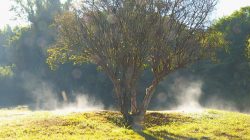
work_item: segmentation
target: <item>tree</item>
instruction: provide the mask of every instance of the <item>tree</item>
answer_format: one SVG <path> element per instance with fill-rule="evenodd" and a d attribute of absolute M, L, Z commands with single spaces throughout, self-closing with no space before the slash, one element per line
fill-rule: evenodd
<path fill-rule="evenodd" d="M 0 80 L 2 80 L 2 78 L 8 77 L 12 77 L 14 73 L 13 72 L 13 68 L 16 66 L 12 64 L 10 64 L 9 59 L 9 55 L 8 57 L 9 52 L 8 52 L 10 48 L 9 45 L 10 47 L 10 39 L 13 34 L 13 32 L 10 26 L 8 25 L 2 30 L 0 30 Z"/>
<path fill-rule="evenodd" d="M 16 13 L 17 18 L 25 19 L 30 24 L 24 27 L 20 26 L 14 28 L 10 37 L 9 45 L 8 50 L 4 49 L 8 52 L 8 62 L 17 66 L 13 70 L 14 75 L 9 81 L 11 87 L 10 89 L 6 81 L 1 87 L 2 89 L 0 92 L 7 93 L 11 96 L 6 95 L 5 97 L 8 98 L 14 95 L 20 96 L 22 97 L 18 97 L 20 102 L 21 100 L 25 104 L 30 104 L 30 107 L 37 102 L 36 96 L 34 96 L 33 89 L 27 88 L 26 83 L 28 83 L 35 88 L 41 88 L 41 86 L 37 84 L 37 87 L 34 81 L 41 81 L 49 83 L 53 83 L 53 90 L 54 90 L 53 94 L 60 100 L 61 96 L 57 96 L 63 91 L 70 91 L 71 85 L 67 83 L 72 83 L 70 78 L 70 74 L 65 75 L 65 70 L 69 73 L 67 68 L 63 67 L 65 69 L 53 72 L 49 69 L 46 63 L 46 51 L 49 46 L 54 43 L 57 34 L 54 25 L 53 27 L 54 17 L 61 12 L 68 9 L 70 5 L 70 0 L 65 0 L 61 4 L 60 0 L 10 0 L 14 2 L 11 10 Z M 1 50 L 0 54 L 7 54 Z M 67 67 L 73 69 L 71 65 Z M 12 102 L 13 105 L 17 102 Z M 45 97 L 47 95 L 40 95 Z M 10 65 L 9 63 L 4 65 Z M 34 78 L 29 78 L 32 76 Z"/>
<path fill-rule="evenodd" d="M 57 64 L 64 63 L 68 61 L 72 61 L 76 64 L 93 63 L 106 73 L 112 82 L 114 87 L 114 91 L 120 110 L 128 124 L 136 127 L 143 119 L 155 89 L 159 83 L 170 73 L 174 71 L 185 67 L 204 58 L 214 58 L 216 47 L 223 45 L 222 34 L 218 32 L 215 32 L 206 27 L 208 15 L 211 13 L 216 3 L 216 0 L 170 0 L 166 1 L 138 0 L 101 0 L 97 1 L 93 0 L 87 1 L 82 2 L 81 7 L 71 12 L 67 12 L 57 17 L 56 22 L 59 34 L 56 42 L 53 47 L 48 50 L 48 57 L 47 62 L 53 69 L 57 67 Z M 139 81 L 144 71 L 149 69 L 152 71 L 153 78 L 150 85 L 146 89 L 143 100 L 138 100 L 137 96 L 144 93 L 137 93 Z"/>
<path fill-rule="evenodd" d="M 246 42 L 249 37 L 250 31 L 250 6 L 246 6 L 248 7 L 244 7 L 228 16 L 226 16 L 218 20 L 213 26 L 214 29 L 221 32 L 225 35 L 225 39 L 229 41 L 230 41 L 229 47 L 228 47 L 230 54 L 230 55 L 221 56 L 225 58 L 223 59 L 229 59 L 226 61 L 237 61 L 237 63 L 244 61 L 245 61 L 245 58 L 244 54 Z"/>
<path fill-rule="evenodd" d="M 250 97 L 249 90 L 250 92 L 250 85 L 247 83 L 250 83 L 250 66 L 246 56 L 246 49 L 247 41 L 249 37 L 250 33 L 250 6 L 244 7 L 232 13 L 231 15 L 223 17 L 214 23 L 212 27 L 209 27 L 217 31 L 222 33 L 225 37 L 228 42 L 226 52 L 222 51 L 217 54 L 217 58 L 220 60 L 218 64 L 215 65 L 207 63 L 201 63 L 196 67 L 198 67 L 196 75 L 199 75 L 202 79 L 204 84 L 203 88 L 204 92 L 204 99 L 200 101 L 205 104 L 210 104 L 209 97 L 214 96 L 226 101 L 234 103 L 237 110 L 244 111 L 248 109 L 245 107 L 250 105 L 249 101 Z"/>
<path fill-rule="evenodd" d="M 51 25 L 53 22 L 55 15 L 62 11 L 63 4 L 60 3 L 60 0 L 52 0 L 54 1 L 48 0 L 12 0 L 14 3 L 11 10 L 17 14 L 17 18 L 27 19 L 30 24 L 30 26 L 25 27 L 21 27 L 14 29 L 15 35 L 12 40 L 12 49 L 13 61 L 16 65 L 18 69 L 22 71 L 27 70 L 30 72 L 34 71 L 34 67 L 36 68 L 38 73 L 40 73 L 42 69 L 47 67 L 45 63 L 46 58 L 45 53 L 48 46 L 54 42 L 56 35 L 55 29 Z M 30 67 L 31 64 L 33 67 Z"/>
<path fill-rule="evenodd" d="M 246 54 L 247 58 L 249 58 L 250 60 L 250 39 L 249 37 L 247 44 L 246 50 Z"/>

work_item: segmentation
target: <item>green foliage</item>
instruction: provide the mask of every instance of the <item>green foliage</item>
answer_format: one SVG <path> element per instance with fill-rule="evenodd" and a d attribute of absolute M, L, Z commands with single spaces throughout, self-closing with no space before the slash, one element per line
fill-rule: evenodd
<path fill-rule="evenodd" d="M 244 53 L 246 46 L 245 42 L 248 40 L 250 33 L 250 8 L 249 6 L 247 7 L 242 8 L 239 10 L 234 12 L 232 15 L 224 17 L 218 20 L 213 26 L 214 29 L 219 31 L 223 33 L 224 34 L 227 41 L 230 42 L 228 49 L 229 49 L 230 53 L 230 57 L 227 57 L 235 60 L 238 59 L 244 60 Z"/>
<path fill-rule="evenodd" d="M 10 45 L 11 39 L 10 39 L 13 34 L 11 27 L 7 25 L 8 26 L 4 27 L 4 29 L 0 31 L 0 46 L 7 47 L 11 46 Z"/>
<path fill-rule="evenodd" d="M 212 55 L 211 53 L 210 56 L 210 57 L 213 62 L 217 62 L 218 61 L 217 56 L 218 50 L 226 50 L 224 51 L 228 52 L 228 45 L 229 43 L 226 39 L 225 41 L 225 36 L 222 32 L 210 29 L 212 30 L 208 31 L 205 38 L 201 40 L 202 44 L 205 44 L 205 48 L 207 47 L 217 49 L 217 51 L 213 51 Z M 204 51 L 204 55 L 207 55 L 207 53 L 208 52 Z"/>
<path fill-rule="evenodd" d="M 147 113 L 145 121 L 145 131 L 138 133 L 130 129 L 125 128 L 122 124 L 122 115 L 117 112 L 104 111 L 98 112 L 72 113 L 66 113 L 58 111 L 52 112 L 38 111 L 34 112 L 24 109 L 16 109 L 10 110 L 4 109 L 6 110 L 0 110 L 0 139 L 15 139 L 19 140 L 24 139 L 49 139 L 53 140 L 62 139 L 67 139 L 71 140 L 80 139 L 131 139 L 140 140 L 153 138 L 158 139 L 213 139 L 217 140 L 226 139 L 250 139 L 250 115 L 233 112 L 229 112 L 214 110 L 206 110 L 203 112 L 192 113 L 170 112 L 151 112 Z"/>
<path fill-rule="evenodd" d="M 53 48 L 49 48 L 47 51 L 48 55 L 47 62 L 51 68 L 55 70 L 57 68 L 58 64 L 62 64 L 66 62 L 71 61 L 75 64 L 80 64 L 88 62 L 90 57 L 88 52 L 86 51 L 88 50 L 82 50 L 85 48 L 81 48 L 79 42 L 72 42 L 72 40 L 79 38 L 78 34 L 76 33 L 72 33 L 70 37 L 69 38 L 65 37 L 69 32 L 74 32 L 78 28 L 74 25 L 77 25 L 77 22 L 75 18 L 74 19 L 74 14 L 71 12 L 67 12 L 60 16 L 61 17 L 58 16 L 55 20 L 56 23 L 64 23 L 59 26 L 59 29 L 59 30 L 63 32 L 59 35 L 59 37 L 57 43 L 55 44 Z M 65 31 L 61 30 L 60 29 L 66 29 Z M 76 49 L 77 52 L 73 51 Z"/>
<path fill-rule="evenodd" d="M 0 66 L 0 78 L 8 77 L 12 77 L 14 75 L 13 68 L 16 66 L 14 65 L 10 66 Z"/>
<path fill-rule="evenodd" d="M 247 44 L 246 51 L 246 55 L 248 58 L 249 60 L 250 58 L 250 39 L 249 37 Z"/>
<path fill-rule="evenodd" d="M 11 39 L 12 45 L 11 43 L 12 48 L 11 52 L 14 57 L 12 58 L 13 62 L 17 65 L 17 69 L 20 71 L 28 71 L 31 73 L 35 74 L 47 71 L 46 56 L 47 56 L 46 51 L 47 49 L 55 40 L 57 33 L 54 25 L 53 27 L 54 18 L 63 11 L 69 8 L 70 2 L 71 0 L 64 1 L 64 3 L 61 3 L 60 0 L 21 0 L 23 1 L 17 0 L 13 0 L 15 4 L 13 6 L 11 10 L 15 12 L 19 18 L 26 19 L 30 22 L 30 26 L 24 27 L 17 27 L 13 30 L 14 34 Z M 45 72 L 48 74 L 50 72 Z"/>
<path fill-rule="evenodd" d="M 217 53 L 219 63 L 215 65 L 207 62 L 202 62 L 192 67 L 195 72 L 191 74 L 199 75 L 204 82 L 203 87 L 205 95 L 202 102 L 207 100 L 204 98 L 210 97 L 214 95 L 222 99 L 235 103 L 238 108 L 243 110 L 246 109 L 249 104 L 248 100 L 250 99 L 249 93 L 250 89 L 250 66 L 246 56 L 249 56 L 249 52 L 247 40 L 249 39 L 250 31 L 250 7 L 248 6 L 234 12 L 232 15 L 221 18 L 212 25 L 212 29 L 222 33 L 226 41 L 226 52 L 219 50 Z M 210 42 L 219 42 L 215 37 L 215 40 Z"/>
<path fill-rule="evenodd" d="M 10 45 L 12 45 L 20 39 L 22 39 L 20 38 L 25 35 L 23 33 L 27 32 L 30 28 L 28 27 L 20 27 L 22 28 L 18 27 L 15 27 L 13 30 L 13 34 L 10 39 L 11 43 L 14 43 Z"/>

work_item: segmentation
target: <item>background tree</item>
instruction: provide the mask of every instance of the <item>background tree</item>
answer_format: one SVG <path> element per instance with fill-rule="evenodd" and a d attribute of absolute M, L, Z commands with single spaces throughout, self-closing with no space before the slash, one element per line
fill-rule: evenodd
<path fill-rule="evenodd" d="M 46 67 L 46 63 L 44 61 L 46 57 L 45 53 L 47 48 L 55 39 L 56 34 L 55 29 L 50 25 L 53 23 L 55 15 L 59 14 L 62 10 L 62 5 L 59 0 L 49 1 L 51 0 L 14 0 L 15 4 L 13 5 L 12 10 L 18 13 L 18 18 L 26 19 L 32 24 L 28 27 L 20 28 L 15 29 L 15 35 L 12 40 L 13 52 L 13 61 L 17 66 L 20 71 L 28 71 L 30 72 L 35 71 L 41 74 L 41 70 L 45 71 Z M 38 70 L 34 70 L 35 67 Z M 29 66 L 32 65 L 32 67 Z"/>
<path fill-rule="evenodd" d="M 81 4 L 81 8 L 73 12 L 67 12 L 56 18 L 56 24 L 59 30 L 59 35 L 56 43 L 53 48 L 48 50 L 49 57 L 47 62 L 55 69 L 56 64 L 72 61 L 76 64 L 91 63 L 97 64 L 108 76 L 113 84 L 116 97 L 120 110 L 128 124 L 138 124 L 137 120 L 142 120 L 147 109 L 155 89 L 159 83 L 170 73 L 178 69 L 183 68 L 192 63 L 204 58 L 213 58 L 217 47 L 223 45 L 222 34 L 218 33 L 206 28 L 207 19 L 216 4 L 216 0 L 187 0 L 153 1 L 149 0 L 143 1 L 130 0 L 126 1 L 118 0 L 108 0 L 103 1 L 85 1 Z M 153 76 L 152 80 L 147 87 L 142 100 L 137 99 L 138 94 L 144 94 L 137 91 L 139 80 L 146 69 L 150 69 Z"/>
<path fill-rule="evenodd" d="M 109 101 L 113 95 L 105 96 L 101 93 L 108 93 L 112 92 L 112 86 L 105 75 L 97 72 L 95 65 L 91 64 L 83 66 L 74 66 L 70 63 L 65 64 L 55 71 L 51 71 L 46 63 L 46 50 L 55 40 L 57 34 L 54 24 L 53 26 L 54 17 L 62 12 L 70 9 L 71 0 L 61 2 L 58 0 L 13 0 L 13 6 L 11 10 L 17 13 L 17 17 L 26 20 L 30 23 L 25 26 L 19 26 L 12 29 L 7 27 L 1 31 L 0 40 L 0 66 L 14 66 L 12 68 L 13 76 L 9 76 L 5 78 L 0 79 L 0 97 L 0 106 L 4 107 L 22 105 L 27 105 L 32 109 L 51 109 L 61 107 L 63 107 L 59 105 L 62 100 L 62 90 L 66 93 L 70 102 L 74 102 L 75 98 L 81 94 L 91 94 L 97 100 L 102 102 L 107 108 L 113 103 Z M 58 103 L 58 106 L 43 107 L 43 105 L 37 108 L 36 105 L 38 101 L 37 96 L 34 92 L 37 90 L 42 91 L 37 95 L 43 100 L 46 100 L 46 93 L 41 90 L 43 88 L 42 83 L 47 83 L 47 85 L 51 85 L 51 87 L 46 87 L 46 90 L 51 90 L 54 98 Z M 46 101 L 42 104 L 46 104 Z"/>
<path fill-rule="evenodd" d="M 7 25 L 3 30 L 0 30 L 0 78 L 2 81 L 2 78 L 11 77 L 13 76 L 13 71 L 14 65 L 11 64 L 8 57 L 10 46 L 9 48 L 10 43 L 10 39 L 13 33 L 10 27 L 10 26 Z"/>
<path fill-rule="evenodd" d="M 6 42 L 0 44 L 1 48 L 0 54 L 3 53 L 5 57 L 4 58 L 2 54 L 0 58 L 1 63 L 3 62 L 8 63 L 5 65 L 10 65 L 15 64 L 16 68 L 11 67 L 13 70 L 14 76 L 10 79 L 11 78 L 1 80 L 3 86 L 0 89 L 1 95 L 6 98 L 2 98 L 0 106 L 7 104 L 21 104 L 30 105 L 32 109 L 34 107 L 33 103 L 36 102 L 35 95 L 33 95 L 34 89 L 29 89 L 25 84 L 29 83 L 29 85 L 39 88 L 41 86 L 41 82 L 39 83 L 40 85 L 35 85 L 34 79 L 37 81 L 41 81 L 52 82 L 56 81 L 61 75 L 60 74 L 53 77 L 51 75 L 53 74 L 49 69 L 46 63 L 46 51 L 49 45 L 50 45 L 54 42 L 56 35 L 56 30 L 52 25 L 55 15 L 68 8 L 67 4 L 60 3 L 60 0 L 13 0 L 13 6 L 11 10 L 17 13 L 17 18 L 21 18 L 27 20 L 30 24 L 25 27 L 16 27 L 13 29 L 7 28 L 11 35 L 9 35 L 6 33 L 3 35 L 8 35 L 8 39 L 2 38 Z M 59 86 L 62 82 L 58 84 L 55 82 L 56 87 L 61 90 L 66 90 Z M 55 97 L 58 95 L 55 91 Z M 7 70 L 6 67 L 2 70 Z M 63 81 L 62 79 L 57 81 Z"/>
<path fill-rule="evenodd" d="M 247 39 L 249 38 L 250 30 L 250 25 L 249 27 L 250 21 L 250 17 L 249 15 L 250 11 L 250 7 L 244 7 L 239 10 L 234 12 L 232 15 L 224 17 L 215 22 L 213 26 L 214 29 L 220 31 L 224 33 L 226 39 L 230 41 L 229 47 L 228 47 L 230 54 L 231 55 L 226 55 L 226 57 L 221 53 L 220 55 L 222 56 L 221 59 L 231 59 L 227 61 L 230 61 L 239 62 L 243 60 L 244 62 L 245 58 L 244 53 L 246 45 Z"/>
<path fill-rule="evenodd" d="M 199 76 L 204 82 L 203 90 L 204 94 L 201 99 L 201 103 L 205 106 L 209 105 L 211 98 L 215 97 L 225 101 L 222 109 L 229 107 L 232 103 L 233 105 L 238 110 L 247 112 L 248 109 L 245 107 L 250 105 L 249 101 L 250 97 L 249 90 L 250 92 L 250 85 L 247 83 L 250 83 L 250 67 L 249 62 L 246 57 L 246 53 L 247 41 L 249 37 L 250 33 L 250 6 L 244 7 L 228 16 L 223 17 L 214 23 L 211 28 L 219 32 L 223 33 L 227 42 L 227 51 L 219 51 L 217 55 L 219 61 L 216 65 L 205 62 L 201 63 L 191 68 L 196 72 L 192 73 Z"/>
<path fill-rule="evenodd" d="M 250 57 L 250 37 L 247 42 L 246 53 L 246 55 L 249 59 Z"/>

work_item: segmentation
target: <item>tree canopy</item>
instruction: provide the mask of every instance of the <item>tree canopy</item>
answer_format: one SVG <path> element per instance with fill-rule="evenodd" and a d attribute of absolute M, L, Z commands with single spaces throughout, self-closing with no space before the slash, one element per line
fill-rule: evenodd
<path fill-rule="evenodd" d="M 239 111 L 247 110 L 245 107 L 250 105 L 248 99 L 249 101 L 250 81 L 250 68 L 249 61 L 246 56 L 248 56 L 249 47 L 247 48 L 250 31 L 250 6 L 244 7 L 228 16 L 223 17 L 214 22 L 211 28 L 217 31 L 221 32 L 224 36 L 227 43 L 226 51 L 218 51 L 217 56 L 220 62 L 216 64 L 205 63 L 200 63 L 193 68 L 195 72 L 194 75 L 198 75 L 203 80 L 204 84 L 203 88 L 205 95 L 202 100 L 208 100 L 209 97 L 215 96 L 222 99 L 227 100 L 227 102 L 233 102 Z M 211 103 L 209 101 L 206 103 L 204 103 L 204 106 Z"/>
<path fill-rule="evenodd" d="M 47 62 L 53 68 L 60 63 L 71 61 L 76 64 L 93 63 L 97 65 L 108 75 L 114 86 L 115 95 L 121 111 L 127 121 L 131 120 L 129 113 L 131 107 L 132 115 L 144 116 L 145 113 L 153 94 L 154 89 L 163 78 L 170 73 L 205 58 L 214 58 L 218 47 L 225 45 L 221 33 L 212 30 L 206 27 L 209 15 L 213 10 L 217 0 L 182 0 L 156 1 L 148 0 L 144 1 L 130 0 L 125 1 L 121 0 L 114 0 L 88 1 L 82 2 L 80 7 L 74 11 L 65 13 L 56 18 L 56 23 L 59 34 L 56 42 L 54 46 L 48 50 L 48 57 Z M 151 83 L 146 89 L 143 100 L 137 103 L 137 96 L 144 93 L 137 93 L 137 86 L 144 70 L 150 69 L 153 75 Z"/>
<path fill-rule="evenodd" d="M 228 56 L 223 58 L 232 59 L 228 61 L 241 61 L 245 59 L 244 53 L 246 46 L 246 44 L 250 34 L 250 17 L 249 15 L 250 11 L 250 7 L 244 7 L 239 10 L 234 12 L 232 15 L 224 17 L 218 20 L 212 27 L 221 32 L 225 35 L 225 39 L 229 41 L 230 45 L 228 48 L 230 53 L 230 55 L 226 55 Z"/>

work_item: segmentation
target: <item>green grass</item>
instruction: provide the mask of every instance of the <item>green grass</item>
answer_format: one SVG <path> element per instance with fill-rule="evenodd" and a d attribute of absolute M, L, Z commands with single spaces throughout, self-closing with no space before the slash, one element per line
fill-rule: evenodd
<path fill-rule="evenodd" d="M 151 112 L 147 114 L 145 122 L 145 131 L 138 133 L 126 128 L 123 124 L 122 116 L 117 112 L 105 111 L 93 112 L 75 113 L 61 114 L 57 112 L 41 111 L 33 112 L 28 110 L 18 109 L 7 110 L 2 109 L 0 112 L 0 139 L 8 140 L 19 139 L 17 140 L 37 139 L 60 140 L 74 140 L 102 139 L 106 140 L 113 139 L 132 139 L 130 140 L 139 139 L 205 139 L 216 139 L 220 140 L 227 139 L 250 139 L 250 115 L 233 112 L 229 112 L 216 110 L 208 110 L 198 113 L 165 112 Z"/>

